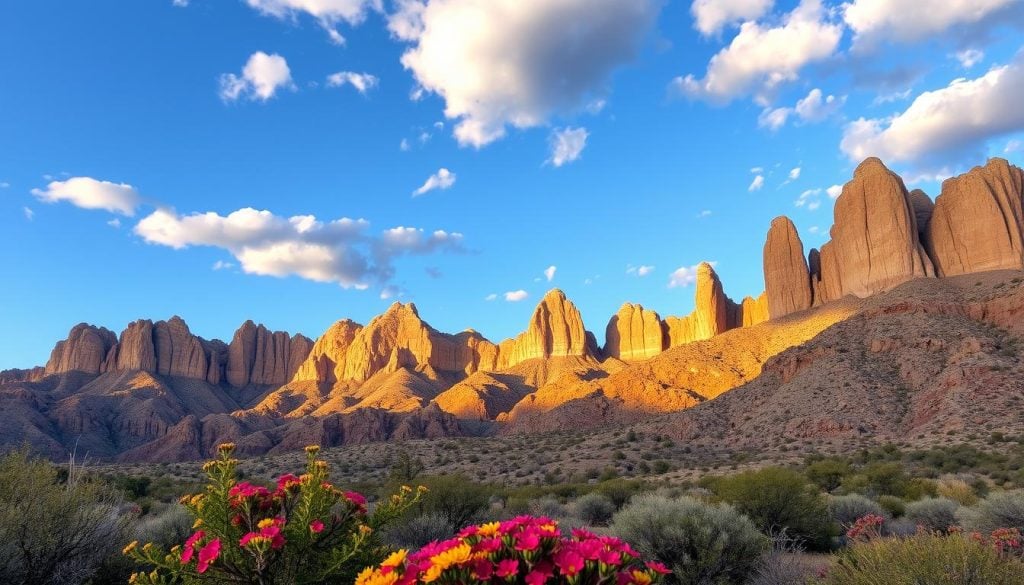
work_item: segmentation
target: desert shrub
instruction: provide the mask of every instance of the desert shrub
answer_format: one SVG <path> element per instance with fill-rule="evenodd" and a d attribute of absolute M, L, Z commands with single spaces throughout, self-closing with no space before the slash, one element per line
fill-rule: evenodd
<path fill-rule="evenodd" d="M 690 498 L 671 499 L 652 494 L 635 497 L 633 502 L 614 515 L 610 528 L 611 532 L 633 545 L 643 554 L 666 564 L 672 571 L 669 581 L 682 585 L 712 583 L 724 585 L 743 582 L 749 575 L 769 543 L 750 520 L 728 505 L 714 505 Z"/>
<path fill-rule="evenodd" d="M 150 514 L 139 519 L 130 531 L 132 539 L 142 542 L 151 542 L 162 547 L 169 548 L 185 540 L 192 532 L 193 519 L 186 508 L 179 504 L 166 505 L 159 509 L 154 509 Z"/>
<path fill-rule="evenodd" d="M 612 479 L 604 481 L 598 485 L 594 491 L 607 497 L 613 502 L 617 509 L 621 509 L 625 505 L 637 494 L 650 490 L 650 486 L 642 481 L 619 479 Z"/>
<path fill-rule="evenodd" d="M 1014 490 L 1016 491 L 996 492 L 990 494 L 971 509 L 962 509 L 960 519 L 965 528 L 985 533 L 989 533 L 1000 528 L 1016 528 L 1024 532 L 1024 490 Z"/>
<path fill-rule="evenodd" d="M 960 479 L 946 479 L 939 482 L 936 487 L 938 497 L 945 498 L 956 502 L 962 506 L 972 506 L 978 502 L 978 497 L 971 485 Z"/>
<path fill-rule="evenodd" d="M 546 582 L 581 584 L 616 583 L 635 585 L 654 585 L 669 571 L 661 564 L 653 561 L 643 562 L 628 544 L 614 537 L 598 536 L 585 530 L 573 530 L 571 537 L 564 536 L 557 523 L 549 519 L 521 516 L 510 520 L 466 527 L 454 538 L 440 542 L 434 542 L 411 554 L 403 550 L 394 553 L 376 567 L 369 567 L 358 575 L 354 585 L 374 585 L 434 583 L 440 585 L 465 585 L 499 583 L 539 585 Z"/>
<path fill-rule="evenodd" d="M 803 549 L 786 538 L 774 538 L 770 551 L 762 556 L 757 563 L 752 575 L 745 585 L 806 585 L 817 572 L 817 563 L 810 562 L 811 557 L 804 554 Z"/>
<path fill-rule="evenodd" d="M 32 457 L 25 451 L 10 452 L 0 460 L 0 582 L 13 584 L 52 585 L 83 582 L 90 578 L 107 558 L 116 553 L 122 542 L 127 515 L 120 494 L 107 484 L 84 477 L 81 469 L 72 463 L 68 470 L 59 470 L 49 462 Z"/>
<path fill-rule="evenodd" d="M 209 480 L 204 493 L 182 497 L 182 503 L 194 519 L 194 533 L 169 552 L 150 542 L 139 548 L 137 540 L 125 546 L 124 553 L 152 571 L 135 573 L 131 582 L 141 585 L 198 582 L 267 584 L 272 583 L 306 584 L 343 582 L 354 578 L 358 569 L 383 559 L 388 551 L 380 542 L 376 531 L 400 515 L 417 500 L 411 487 L 378 504 L 372 514 L 367 513 L 365 500 L 359 493 L 342 491 L 330 484 L 326 463 L 318 458 L 318 447 L 307 447 L 306 471 L 300 476 L 285 474 L 279 478 L 275 489 L 237 481 L 237 460 L 232 458 L 234 444 L 219 446 L 217 459 L 203 466 Z"/>
<path fill-rule="evenodd" d="M 555 518 L 563 517 L 566 512 L 565 506 L 560 502 L 558 498 L 553 495 L 546 495 L 530 503 L 530 510 L 533 515 Z"/>
<path fill-rule="evenodd" d="M 602 494 L 596 493 L 593 493 L 582 496 L 574 504 L 575 515 L 588 525 L 593 526 L 602 526 L 607 525 L 616 511 L 615 505 L 610 498 Z"/>
<path fill-rule="evenodd" d="M 415 508 L 417 515 L 439 515 L 454 527 L 464 526 L 480 519 L 481 515 L 488 509 L 492 490 L 489 486 L 473 482 L 462 475 L 443 475 L 445 476 L 421 477 L 418 482 L 426 487 L 427 491 Z"/>
<path fill-rule="evenodd" d="M 419 548 L 431 542 L 444 540 L 452 537 L 456 531 L 455 527 L 449 523 L 445 517 L 432 513 L 402 519 L 393 523 L 383 530 L 384 540 L 397 548 Z"/>
<path fill-rule="evenodd" d="M 906 508 L 906 503 L 903 499 L 896 496 L 886 495 L 878 496 L 878 503 L 892 518 L 900 518 L 905 514 Z"/>
<path fill-rule="evenodd" d="M 845 529 L 851 526 L 859 518 L 871 514 L 886 516 L 886 512 L 881 505 L 874 501 L 858 494 L 829 497 L 828 506 L 831 519 Z"/>
<path fill-rule="evenodd" d="M 958 503 L 945 498 L 926 498 L 907 504 L 905 518 L 910 521 L 931 531 L 945 531 L 950 527 L 958 524 L 956 513 L 959 507 Z"/>
<path fill-rule="evenodd" d="M 708 486 L 719 499 L 733 505 L 738 511 L 747 516 L 763 531 L 769 535 L 786 534 L 807 547 L 821 550 L 829 547 L 832 528 L 825 499 L 816 486 L 807 482 L 802 474 L 785 468 L 767 468 L 709 480 Z"/>
<path fill-rule="evenodd" d="M 823 581 L 823 585 L 914 585 L 918 584 L 939 585 L 1021 585 L 1024 566 L 1018 559 L 999 554 L 992 545 L 961 535 L 944 536 L 928 533 L 921 533 L 905 538 L 879 538 L 858 542 L 840 554 Z"/>
<path fill-rule="evenodd" d="M 845 477 L 851 473 L 851 466 L 847 461 L 831 458 L 829 459 L 823 459 L 809 464 L 805 470 L 805 474 L 809 480 L 817 485 L 826 492 L 833 492 L 841 486 Z"/>

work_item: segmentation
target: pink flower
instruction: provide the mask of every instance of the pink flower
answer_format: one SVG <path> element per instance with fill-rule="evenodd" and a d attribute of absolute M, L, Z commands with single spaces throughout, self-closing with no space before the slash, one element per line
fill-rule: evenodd
<path fill-rule="evenodd" d="M 324 523 L 318 519 L 314 519 L 310 524 L 310 529 L 313 534 L 318 534 L 324 530 Z"/>
<path fill-rule="evenodd" d="M 260 535 L 255 532 L 248 532 L 240 539 L 239 544 L 242 548 L 243 547 L 247 546 L 252 539 L 257 537 Z"/>
<path fill-rule="evenodd" d="M 278 490 L 285 491 L 290 489 L 290 488 L 299 486 L 301 482 L 300 478 L 291 473 L 287 473 L 279 477 L 277 484 Z"/>
<path fill-rule="evenodd" d="M 363 495 L 353 491 L 348 491 L 344 493 L 345 498 L 360 508 L 365 508 L 367 502 Z"/>
<path fill-rule="evenodd" d="M 608 565 L 618 565 L 623 561 L 620 553 L 616 551 L 605 550 L 600 552 L 597 559 L 601 563 Z"/>
<path fill-rule="evenodd" d="M 219 557 L 221 549 L 221 541 L 218 539 L 213 539 L 199 551 L 198 557 L 197 572 L 201 574 L 205 572 L 211 563 Z"/>
<path fill-rule="evenodd" d="M 505 559 L 498 562 L 495 574 L 501 578 L 507 579 L 517 574 L 519 569 L 519 561 L 516 559 Z"/>
<path fill-rule="evenodd" d="M 516 538 L 515 549 L 519 551 L 531 551 L 537 549 L 540 544 L 540 536 L 537 531 L 521 532 Z"/>
<path fill-rule="evenodd" d="M 477 580 L 482 581 L 486 581 L 490 580 L 493 570 L 493 565 L 487 558 L 480 558 L 475 560 L 474 560 L 472 565 L 473 577 Z"/>
<path fill-rule="evenodd" d="M 585 563 L 584 559 L 580 554 L 573 550 L 569 550 L 563 549 L 556 553 L 553 560 L 563 576 L 573 576 L 581 571 Z"/>
<path fill-rule="evenodd" d="M 205 537 L 205 531 L 199 530 L 189 537 L 184 544 L 180 559 L 181 564 L 186 564 L 190 562 L 195 552 L 195 547 L 200 540 Z"/>
<path fill-rule="evenodd" d="M 549 575 L 535 570 L 530 572 L 526 575 L 524 580 L 527 585 L 543 585 L 549 576 Z"/>
<path fill-rule="evenodd" d="M 665 565 L 659 562 L 655 561 L 648 561 L 646 564 L 647 568 L 653 571 L 662 575 L 666 575 L 672 572 L 665 566 Z"/>

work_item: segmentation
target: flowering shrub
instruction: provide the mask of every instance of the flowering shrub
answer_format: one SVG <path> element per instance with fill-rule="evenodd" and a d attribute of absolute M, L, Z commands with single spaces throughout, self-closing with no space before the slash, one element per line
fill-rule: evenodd
<path fill-rule="evenodd" d="M 372 537 L 374 529 L 397 517 L 418 499 L 421 493 L 406 487 L 368 515 L 365 497 L 357 493 L 341 491 L 328 481 L 327 463 L 317 458 L 319 448 L 308 446 L 306 472 L 299 476 L 284 474 L 277 480 L 275 489 L 236 480 L 237 460 L 232 458 L 234 444 L 224 444 L 218 448 L 218 458 L 203 465 L 209 480 L 205 493 L 185 496 L 181 501 L 195 519 L 194 531 L 183 544 L 165 552 L 151 543 L 141 546 L 136 541 L 125 547 L 124 553 L 144 565 L 154 567 L 149 573 L 135 573 L 129 582 L 142 585 L 203 582 L 224 582 L 266 585 L 320 583 L 328 579 L 352 579 L 360 568 L 382 560 L 387 553 Z"/>
<path fill-rule="evenodd" d="M 521 585 L 542 585 L 546 583 L 565 583 L 573 585 L 650 585 L 669 572 L 663 564 L 652 562 L 644 563 L 628 544 L 614 537 L 596 535 L 585 530 L 574 530 L 570 537 L 563 536 L 555 521 L 549 519 L 521 516 L 510 520 L 470 526 L 462 530 L 455 538 L 430 544 L 409 555 L 404 549 L 394 553 L 377 567 L 369 567 L 358 575 L 354 585 L 409 585 L 421 583 L 436 583 L 440 585 L 460 585 L 468 583 L 503 583 Z"/>
<path fill-rule="evenodd" d="M 868 514 L 857 519 L 848 529 L 846 533 L 847 538 L 852 541 L 866 541 L 881 536 L 881 531 L 886 521 L 886 517 L 876 514 Z"/>

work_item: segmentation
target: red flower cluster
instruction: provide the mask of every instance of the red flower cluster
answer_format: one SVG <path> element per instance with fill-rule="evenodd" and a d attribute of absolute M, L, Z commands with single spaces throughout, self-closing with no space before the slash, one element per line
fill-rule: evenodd
<path fill-rule="evenodd" d="M 614 537 L 597 535 L 585 530 L 574 530 L 570 537 L 564 537 L 554 520 L 522 516 L 510 520 L 466 527 L 453 539 L 429 544 L 413 554 L 400 551 L 376 568 L 368 568 L 359 575 L 355 585 L 411 585 L 421 583 L 457 584 L 476 583 L 521 583 L 527 585 L 543 585 L 550 582 L 561 582 L 576 585 L 649 585 L 669 572 L 661 563 L 640 561 L 639 554 L 626 543 Z"/>
<path fill-rule="evenodd" d="M 981 533 L 976 531 L 969 533 L 969 538 L 981 544 L 989 544 L 995 548 L 996 552 L 1002 556 L 1018 556 L 1024 558 L 1024 538 L 1018 528 L 998 528 L 987 537 Z M 957 526 L 953 526 L 948 529 L 951 534 L 963 534 L 963 529 Z"/>
<path fill-rule="evenodd" d="M 197 561 L 197 572 L 201 574 L 207 571 L 211 563 L 219 557 L 221 549 L 221 540 L 216 538 L 207 540 L 204 546 L 203 542 L 206 538 L 206 534 L 202 529 L 192 534 L 186 541 L 181 553 L 180 560 L 183 565 L 188 564 L 194 556 L 198 556 Z"/>
<path fill-rule="evenodd" d="M 881 535 L 881 530 L 886 520 L 884 517 L 876 514 L 868 514 L 856 520 L 854 524 L 847 530 L 846 535 L 849 540 L 870 540 Z"/>

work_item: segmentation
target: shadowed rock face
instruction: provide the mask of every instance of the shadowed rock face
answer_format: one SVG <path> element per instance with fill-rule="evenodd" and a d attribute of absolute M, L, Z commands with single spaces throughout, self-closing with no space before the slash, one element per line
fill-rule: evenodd
<path fill-rule="evenodd" d="M 262 325 L 257 325 L 247 320 L 236 332 L 228 348 L 226 379 L 229 384 L 237 388 L 241 388 L 251 385 L 281 385 L 290 380 L 311 351 L 313 344 L 312 340 L 300 335 L 290 336 L 284 332 L 272 332 Z"/>
<path fill-rule="evenodd" d="M 812 304 L 812 297 L 808 265 L 804 255 L 803 245 L 800 239 L 795 226 L 789 218 L 782 216 L 774 219 L 771 224 L 763 251 L 764 275 L 769 317 L 776 318 L 810 308 Z"/>
<path fill-rule="evenodd" d="M 938 274 L 944 276 L 1003 269 L 1019 269 L 1024 266 L 1024 246 L 1021 241 L 1024 230 L 1024 212 L 1022 208 L 1022 190 L 1024 186 L 1024 171 L 999 158 L 992 158 L 984 167 L 976 167 L 964 175 L 946 180 L 936 201 L 926 232 L 926 244 Z"/>
<path fill-rule="evenodd" d="M 934 275 L 932 264 L 920 243 L 914 208 L 901 178 L 889 170 L 878 158 L 868 158 L 858 166 L 851 181 L 846 184 L 835 204 L 831 241 L 821 248 L 822 301 L 833 300 L 849 294 L 863 298 L 887 290 L 910 279 Z"/>
<path fill-rule="evenodd" d="M 108 354 L 116 343 L 116 338 L 113 332 L 107 329 L 82 323 L 72 328 L 67 339 L 57 343 L 45 368 L 46 375 L 68 372 L 80 372 L 88 374 L 98 374 L 102 372 Z"/>
<path fill-rule="evenodd" d="M 647 359 L 661 353 L 665 348 L 665 343 L 662 320 L 656 312 L 631 303 L 625 303 L 610 321 L 606 329 L 606 342 L 604 348 L 604 355 L 627 361 Z"/>

